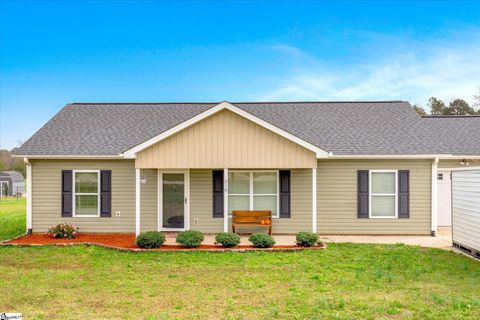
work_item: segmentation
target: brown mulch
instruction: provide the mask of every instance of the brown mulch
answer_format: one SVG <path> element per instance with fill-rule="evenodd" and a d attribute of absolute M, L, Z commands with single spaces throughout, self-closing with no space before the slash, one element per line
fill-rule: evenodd
<path fill-rule="evenodd" d="M 138 251 L 143 250 L 178 251 L 195 251 L 199 250 L 204 251 L 241 251 L 246 250 L 289 251 L 306 249 L 303 247 L 292 245 L 279 245 L 266 249 L 258 249 L 251 245 L 242 245 L 232 248 L 225 248 L 219 245 L 204 245 L 194 248 L 186 248 L 179 245 L 163 245 L 157 249 L 142 249 L 135 244 L 135 234 L 95 234 L 81 233 L 74 239 L 59 239 L 50 237 L 48 234 L 38 233 L 34 233 L 32 234 L 23 236 L 6 242 L 6 244 L 17 245 L 57 245 L 61 246 L 66 245 L 85 244 L 96 245 L 124 250 Z M 323 247 L 311 247 L 318 249 L 323 249 Z"/>

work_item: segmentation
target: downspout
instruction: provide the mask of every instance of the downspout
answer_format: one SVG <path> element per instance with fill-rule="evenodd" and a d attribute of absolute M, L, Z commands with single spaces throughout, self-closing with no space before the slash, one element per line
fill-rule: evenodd
<path fill-rule="evenodd" d="M 26 180 L 27 180 L 25 185 L 26 189 L 26 196 L 27 200 L 26 209 L 26 233 L 31 235 L 32 231 L 32 166 L 28 158 L 24 158 L 24 161 L 26 165 Z"/>
<path fill-rule="evenodd" d="M 432 162 L 431 173 L 431 235 L 435 237 L 437 233 L 437 229 L 438 203 L 437 199 L 438 197 L 438 181 L 437 177 L 438 173 L 438 166 L 439 158 L 435 157 Z"/>

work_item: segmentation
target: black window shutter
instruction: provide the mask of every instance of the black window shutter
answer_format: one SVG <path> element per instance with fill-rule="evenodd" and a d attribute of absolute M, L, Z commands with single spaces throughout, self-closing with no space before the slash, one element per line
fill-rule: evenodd
<path fill-rule="evenodd" d="M 100 173 L 100 180 L 101 178 L 100 184 L 101 188 L 100 193 L 101 200 L 100 198 L 100 216 L 103 217 L 111 217 L 111 170 L 101 170 Z"/>
<path fill-rule="evenodd" d="M 62 207 L 61 216 L 64 217 L 72 217 L 72 206 L 73 198 L 72 200 L 73 184 L 73 174 L 72 170 L 62 170 L 62 188 L 61 192 L 62 202 Z"/>
<path fill-rule="evenodd" d="M 358 170 L 357 175 L 357 198 L 358 196 L 357 205 L 357 218 L 369 218 L 369 170 Z"/>
<path fill-rule="evenodd" d="M 224 170 L 212 170 L 213 182 L 213 211 L 212 209 L 213 218 L 224 218 Z"/>
<path fill-rule="evenodd" d="M 409 218 L 410 209 L 409 202 L 409 170 L 399 170 L 398 173 L 398 218 Z"/>
<path fill-rule="evenodd" d="M 290 218 L 291 216 L 291 174 L 289 170 L 280 170 L 279 173 L 279 184 L 280 191 L 279 193 L 280 199 L 279 218 Z"/>

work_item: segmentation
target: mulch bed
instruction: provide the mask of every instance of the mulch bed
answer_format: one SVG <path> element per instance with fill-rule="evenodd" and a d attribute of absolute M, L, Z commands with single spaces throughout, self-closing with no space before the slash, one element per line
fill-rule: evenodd
<path fill-rule="evenodd" d="M 323 249 L 327 246 L 319 246 L 307 248 L 294 245 L 278 245 L 271 248 L 264 248 L 266 249 L 257 248 L 251 245 L 242 245 L 232 248 L 225 248 L 220 245 L 204 245 L 194 248 L 186 248 L 179 245 L 163 245 L 159 248 L 155 249 L 142 249 L 135 244 L 135 234 L 95 234 L 81 233 L 74 239 L 61 239 L 53 238 L 46 234 L 34 233 L 35 234 L 25 235 L 1 244 L 6 245 L 28 246 L 47 245 L 67 246 L 84 244 L 85 245 L 93 245 L 125 251 L 214 251 L 218 252 L 233 251 L 239 252 L 260 250 L 261 251 L 294 251 L 310 249 Z"/>

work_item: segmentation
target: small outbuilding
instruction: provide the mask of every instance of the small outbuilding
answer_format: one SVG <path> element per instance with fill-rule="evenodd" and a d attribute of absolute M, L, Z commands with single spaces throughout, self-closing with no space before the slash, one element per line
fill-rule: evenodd
<path fill-rule="evenodd" d="M 477 258 L 480 258 L 480 169 L 476 170 L 464 170 L 452 171 L 452 233 L 454 246 L 472 255 Z"/>
<path fill-rule="evenodd" d="M 14 171 L 0 171 L 0 197 L 10 196 L 23 195 L 25 192 L 25 180 L 21 172 Z"/>

